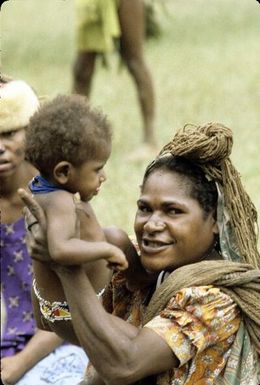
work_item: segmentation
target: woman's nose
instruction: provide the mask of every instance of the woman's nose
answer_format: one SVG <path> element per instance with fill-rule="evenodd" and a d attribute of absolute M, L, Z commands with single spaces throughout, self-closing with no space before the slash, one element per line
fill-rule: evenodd
<path fill-rule="evenodd" d="M 147 221 L 144 226 L 144 230 L 148 232 L 148 233 L 159 232 L 164 230 L 166 226 L 165 222 L 159 217 L 157 216 L 152 215 Z"/>
<path fill-rule="evenodd" d="M 5 146 L 2 140 L 0 138 L 0 154 L 3 154 L 5 151 Z"/>

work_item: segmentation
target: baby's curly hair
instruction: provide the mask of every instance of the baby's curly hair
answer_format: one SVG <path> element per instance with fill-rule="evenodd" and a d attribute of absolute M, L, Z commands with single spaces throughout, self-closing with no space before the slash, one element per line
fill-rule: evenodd
<path fill-rule="evenodd" d="M 80 166 L 84 161 L 95 159 L 100 149 L 105 147 L 111 144 L 111 127 L 106 117 L 99 110 L 93 109 L 87 101 L 85 97 L 78 95 L 59 95 L 51 101 L 44 104 L 41 107 L 33 116 L 30 121 L 26 134 L 26 146 L 25 155 L 26 159 L 36 167 L 44 176 L 48 177 L 52 172 L 57 163 L 65 160 L 70 162 L 75 166 Z"/>

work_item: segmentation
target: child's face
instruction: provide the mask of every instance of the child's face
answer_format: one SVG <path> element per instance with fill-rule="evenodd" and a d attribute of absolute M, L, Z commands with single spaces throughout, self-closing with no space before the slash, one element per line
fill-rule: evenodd
<path fill-rule="evenodd" d="M 81 166 L 74 168 L 73 185 L 73 190 L 80 193 L 82 201 L 88 201 L 92 199 L 94 195 L 97 195 L 101 187 L 101 185 L 106 179 L 106 175 L 104 171 L 104 167 L 110 155 L 111 150 L 111 146 L 107 146 L 107 148 L 102 150 L 96 159 L 85 161 Z"/>
<path fill-rule="evenodd" d="M 23 128 L 19 130 L 11 130 L 6 132 L 0 133 L 0 178 L 5 177 L 11 176 L 17 169 L 20 166 L 24 159 L 25 135 L 25 131 Z"/>

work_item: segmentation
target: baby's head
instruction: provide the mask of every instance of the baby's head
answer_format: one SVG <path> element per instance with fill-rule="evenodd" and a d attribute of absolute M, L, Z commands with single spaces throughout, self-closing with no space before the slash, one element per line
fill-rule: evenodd
<path fill-rule="evenodd" d="M 105 116 L 99 111 L 90 107 L 85 97 L 78 95 L 71 95 L 67 96 L 58 96 L 51 101 L 43 104 L 39 110 L 30 120 L 29 126 L 26 135 L 26 159 L 34 165 L 44 177 L 72 192 L 80 192 L 83 198 L 87 200 L 91 198 L 98 190 L 101 184 L 105 179 L 103 168 L 110 154 L 111 148 L 111 128 Z"/>

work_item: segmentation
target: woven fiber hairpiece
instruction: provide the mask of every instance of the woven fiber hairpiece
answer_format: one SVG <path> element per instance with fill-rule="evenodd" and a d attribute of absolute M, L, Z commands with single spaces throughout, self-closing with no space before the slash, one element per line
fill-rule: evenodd
<path fill-rule="evenodd" d="M 169 154 L 176 156 L 181 156 L 188 159 L 199 166 L 208 178 L 214 180 L 223 192 L 223 204 L 228 213 L 230 225 L 241 260 L 243 262 L 249 263 L 256 268 L 260 268 L 260 256 L 257 247 L 257 237 L 258 233 L 257 216 L 257 212 L 255 207 L 249 196 L 243 187 L 240 176 L 229 158 L 232 149 L 233 141 L 232 131 L 227 127 L 220 123 L 214 123 L 212 122 L 197 126 L 190 124 L 185 125 L 183 129 L 179 130 L 168 144 L 164 146 L 159 155 L 159 157 Z"/>

